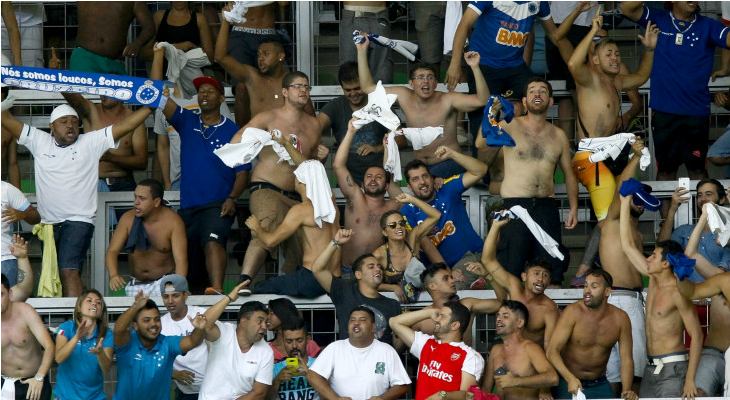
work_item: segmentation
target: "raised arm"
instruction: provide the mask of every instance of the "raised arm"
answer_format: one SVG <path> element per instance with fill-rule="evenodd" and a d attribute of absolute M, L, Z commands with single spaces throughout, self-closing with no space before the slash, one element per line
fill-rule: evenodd
<path fill-rule="evenodd" d="M 467 7 L 458 26 L 453 40 L 452 51 L 452 57 L 445 78 L 445 82 L 449 91 L 453 91 L 461 79 L 461 60 L 465 44 L 469 34 L 476 21 L 479 16 L 476 11 L 468 7 Z"/>
<path fill-rule="evenodd" d="M 200 345 L 203 341 L 205 334 L 207 325 L 205 316 L 199 313 L 193 318 L 186 316 L 194 328 L 190 334 L 183 337 L 180 342 L 180 348 L 183 355 Z"/>
<path fill-rule="evenodd" d="M 412 327 L 419 322 L 433 317 L 439 311 L 432 309 L 425 308 L 420 310 L 404 313 L 390 318 L 389 324 L 394 334 L 409 348 L 410 348 L 415 339 L 415 332 Z"/>
<path fill-rule="evenodd" d="M 499 240 L 500 231 L 503 226 L 510 221 L 505 219 L 498 221 L 493 221 L 491 228 L 488 233 L 484 243 L 481 261 L 482 266 L 472 265 L 467 270 L 483 276 L 491 274 L 497 284 L 505 288 L 510 294 L 517 293 L 522 289 L 522 285 L 519 279 L 503 268 L 496 256 L 496 251 Z"/>
<path fill-rule="evenodd" d="M 633 198 L 633 194 L 626 197 L 620 196 L 621 205 L 620 212 L 620 238 L 623 251 L 629 260 L 639 273 L 648 277 L 648 265 L 646 259 L 641 251 L 636 246 L 631 232 L 630 211 L 630 203 Z"/>
<path fill-rule="evenodd" d="M 11 301 L 25 302 L 33 293 L 33 272 L 28 255 L 28 243 L 18 234 L 14 234 L 12 245 L 9 246 L 10 253 L 16 257 L 18 269 L 17 282 L 11 289 L 12 294 Z"/>
<path fill-rule="evenodd" d="M 370 42 L 367 36 L 367 32 L 360 31 L 365 39 L 364 43 L 355 44 L 357 51 L 358 72 L 361 89 L 364 93 L 370 93 L 374 91 L 377 83 L 373 80 L 368 61 L 368 47 Z M 402 86 L 391 86 L 385 88 L 386 93 L 399 95 L 399 101 L 403 101 L 402 97 L 406 96 L 410 93 L 410 89 Z"/>
<path fill-rule="evenodd" d="M 164 58 L 164 48 L 158 48 L 157 43 L 153 47 L 153 60 L 151 70 L 151 78 L 155 79 L 153 76 L 161 78 L 157 80 L 163 79 L 163 74 L 162 70 Z M 169 121 L 171 119 L 178 107 L 174 100 L 170 96 L 170 91 L 168 87 L 163 88 L 163 95 L 168 99 L 162 109 L 163 116 Z M 180 93 L 176 91 L 177 95 Z M 169 169 L 169 162 L 168 167 Z"/>
<path fill-rule="evenodd" d="M 679 290 L 683 297 L 694 300 L 706 298 L 721 294 L 730 299 L 730 272 L 726 272 L 724 273 L 715 275 L 704 281 L 696 284 L 686 279 L 682 281 L 677 280 Z"/>
<path fill-rule="evenodd" d="M 354 196 L 362 195 L 361 189 L 355 182 L 346 165 L 349 157 L 349 151 L 357 129 L 353 126 L 353 122 L 359 118 L 353 117 L 348 124 L 348 129 L 337 150 L 332 164 L 339 186 L 347 202 L 351 202 Z M 327 114 L 320 113 L 321 116 Z"/>
<path fill-rule="evenodd" d="M 114 347 L 122 347 L 129 343 L 131 335 L 128 329 L 138 311 L 144 307 L 149 299 L 150 295 L 144 296 L 141 289 L 135 296 L 134 302 L 117 320 L 114 326 L 113 335 L 114 333 Z"/>
<path fill-rule="evenodd" d="M 614 194 L 614 197 L 607 213 L 607 219 L 612 220 L 618 220 L 620 216 L 620 188 L 624 181 L 634 177 L 636 174 L 644 144 L 643 140 L 637 138 L 636 142 L 632 145 L 633 155 L 619 177 L 619 183 Z"/>
<path fill-rule="evenodd" d="M 91 121 L 92 113 L 94 105 L 91 101 L 85 98 L 80 93 L 71 93 L 63 92 L 62 95 L 68 103 L 77 113 L 82 121 Z M 48 69 L 62 69 L 62 63 L 57 54 L 55 47 L 51 47 L 51 57 L 48 62 Z"/>
<path fill-rule="evenodd" d="M 702 213 L 690 236 L 685 249 L 685 253 L 687 256 L 696 260 L 695 268 L 700 275 L 706 279 L 717 274 L 724 272 L 723 268 L 714 265 L 705 258 L 698 250 L 699 243 L 707 225 L 707 207 L 714 207 L 710 202 L 703 204 Z"/>
<path fill-rule="evenodd" d="M 422 200 L 407 193 L 400 193 L 395 200 L 402 204 L 406 204 L 411 203 L 415 205 L 425 213 L 427 217 L 421 224 L 414 226 L 408 236 L 408 242 L 414 252 L 418 252 L 417 248 L 420 247 L 420 240 L 427 235 L 441 218 L 442 213 L 434 207 Z"/>
<path fill-rule="evenodd" d="M 643 12 L 643 1 L 621 1 L 620 6 L 621 12 L 629 19 L 633 21 L 637 21 L 642 16 Z"/>
<path fill-rule="evenodd" d="M 691 196 L 685 196 L 690 192 L 682 187 L 677 187 L 671 197 L 670 206 L 666 217 L 661 226 L 660 232 L 657 237 L 657 241 L 670 240 L 672 232 L 674 228 L 674 219 L 680 205 L 686 203 L 690 200 Z"/>
<path fill-rule="evenodd" d="M 575 48 L 567 63 L 567 65 L 576 83 L 582 86 L 591 86 L 593 81 L 592 77 L 593 71 L 590 65 L 586 63 L 586 59 L 589 53 L 593 38 L 598 30 L 602 29 L 603 17 L 600 15 L 601 9 L 600 5 L 592 19 L 591 29 L 588 33 Z M 592 63 L 591 59 L 588 63 Z"/>
<path fill-rule="evenodd" d="M 237 300 L 239 296 L 238 291 L 243 288 L 248 286 L 251 281 L 247 279 L 239 284 L 219 301 L 205 311 L 204 315 L 205 321 L 205 340 L 210 341 L 217 341 L 220 337 L 220 330 L 216 323 L 227 306 Z"/>
<path fill-rule="evenodd" d="M 341 245 L 349 241 L 354 232 L 349 229 L 339 229 L 334 238 L 317 257 L 313 262 L 311 267 L 314 277 L 329 294 L 333 277 L 331 272 L 328 268 L 329 262 Z"/>
<path fill-rule="evenodd" d="M 487 172 L 488 167 L 482 162 L 477 159 L 456 151 L 446 146 L 439 146 L 434 153 L 440 161 L 444 161 L 450 159 L 454 161 L 461 166 L 466 169 L 462 179 L 463 185 L 467 188 L 471 187 L 479 181 Z"/>
<path fill-rule="evenodd" d="M 111 126 L 113 139 L 117 141 L 127 134 L 135 130 L 140 124 L 144 124 L 144 122 L 151 112 L 150 108 L 146 106 L 142 106 L 123 120 Z"/>
<path fill-rule="evenodd" d="M 230 25 L 228 21 L 224 18 L 222 18 L 219 32 L 215 47 L 215 61 L 220 65 L 232 76 L 241 82 L 248 83 L 252 77 L 256 72 L 255 68 L 241 63 L 228 54 L 228 44 Z M 232 2 L 222 10 L 229 11 L 232 7 Z"/>
<path fill-rule="evenodd" d="M 635 89 L 646 83 L 650 76 L 653 64 L 654 54 L 658 38 L 659 30 L 657 29 L 655 24 L 651 24 L 651 21 L 648 21 L 644 37 L 643 35 L 638 35 L 638 37 L 644 46 L 644 52 L 637 71 L 636 73 L 628 75 L 618 75 L 615 77 L 621 80 L 623 90 L 628 90 Z"/>
<path fill-rule="evenodd" d="M 480 61 L 480 54 L 474 51 L 471 51 L 464 54 L 464 58 L 467 64 L 471 69 L 474 76 L 476 87 L 476 94 L 471 95 L 460 93 L 454 93 L 451 95 L 453 108 L 459 111 L 466 112 L 470 112 L 478 109 L 482 109 L 486 104 L 490 96 L 490 92 L 487 84 L 479 65 Z"/>

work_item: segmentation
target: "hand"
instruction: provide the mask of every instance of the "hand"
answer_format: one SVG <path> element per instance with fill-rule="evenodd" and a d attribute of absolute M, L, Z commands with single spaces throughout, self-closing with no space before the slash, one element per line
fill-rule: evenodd
<path fill-rule="evenodd" d="M 294 372 L 296 372 L 296 370 L 290 369 L 287 365 L 287 367 L 282 368 L 280 372 L 276 375 L 274 379 L 279 383 L 284 382 L 289 382 L 292 378 L 294 376 Z"/>
<path fill-rule="evenodd" d="M 435 157 L 442 161 L 448 159 L 452 155 L 453 151 L 451 148 L 442 145 L 438 147 L 434 153 Z"/>
<path fill-rule="evenodd" d="M 246 288 L 250 285 L 251 281 L 252 280 L 248 279 L 240 283 L 235 287 L 233 289 L 227 296 L 231 299 L 231 303 L 232 302 L 236 301 L 239 297 L 238 293 L 240 289 Z"/>
<path fill-rule="evenodd" d="M 98 355 L 102 355 L 104 354 L 103 349 L 103 343 L 104 339 L 103 337 L 98 340 L 98 341 L 97 345 L 89 348 L 88 352 L 91 354 Z"/>
<path fill-rule="evenodd" d="M 441 400 L 441 396 L 439 392 L 438 391 L 433 394 L 427 397 L 425 400 Z"/>
<path fill-rule="evenodd" d="M 195 317 L 196 318 L 192 318 L 188 315 L 187 317 L 195 329 L 205 329 L 207 321 L 207 320 L 204 314 L 197 313 Z"/>
<path fill-rule="evenodd" d="M 364 144 L 359 147 L 358 147 L 357 151 L 358 155 L 363 156 L 373 153 L 381 152 L 382 148 L 379 146 L 375 146 L 367 144 Z"/>
<path fill-rule="evenodd" d="M 138 56 L 139 55 L 139 51 L 140 45 L 134 42 L 129 44 L 123 49 L 123 56 L 126 57 L 134 58 Z"/>
<path fill-rule="evenodd" d="M 620 199 L 621 203 L 631 202 L 630 201 L 632 200 L 633 196 L 634 195 L 630 195 L 626 196 L 620 195 Z"/>
<path fill-rule="evenodd" d="M 686 380 L 685 383 L 683 392 L 682 397 L 683 400 L 685 399 L 690 400 L 694 400 L 697 395 L 697 389 L 694 381 L 692 380 Z"/>
<path fill-rule="evenodd" d="M 599 30 L 602 29 L 603 23 L 603 16 L 601 15 L 602 7 L 603 6 L 598 6 L 598 7 L 595 14 L 592 19 L 592 24 L 591 29 L 594 33 Z"/>
<path fill-rule="evenodd" d="M 447 90 L 451 92 L 455 89 L 456 85 L 460 82 L 462 73 L 461 74 L 461 69 L 460 60 L 452 59 L 447 71 L 445 78 L 445 82 L 447 86 Z"/>
<path fill-rule="evenodd" d="M 198 47 L 193 43 L 189 41 L 186 41 L 172 45 L 177 49 L 181 50 L 184 52 L 194 49 Z"/>
<path fill-rule="evenodd" d="M 715 92 L 713 96 L 714 104 L 720 107 L 726 107 L 728 102 L 728 93 L 724 92 Z"/>
<path fill-rule="evenodd" d="M 231 216 L 235 215 L 236 209 L 236 204 L 234 200 L 230 198 L 227 198 L 222 205 L 221 210 L 220 217 L 227 216 Z"/>
<path fill-rule="evenodd" d="M 39 400 L 42 390 L 44 381 L 37 381 L 34 376 L 29 378 L 20 382 L 23 384 L 27 384 L 29 385 L 26 398 L 28 400 Z"/>
<path fill-rule="evenodd" d="M 138 293 L 135 295 L 135 299 L 133 304 L 132 304 L 131 308 L 138 310 L 142 309 L 146 304 L 149 299 L 150 295 L 149 294 L 145 296 L 142 290 L 140 289 Z"/>
<path fill-rule="evenodd" d="M 254 235 L 254 237 L 258 237 L 258 233 L 257 233 L 261 228 L 260 222 L 256 216 L 255 215 L 251 215 L 246 219 L 245 223 L 247 227 L 251 230 L 252 235 Z"/>
<path fill-rule="evenodd" d="M 117 275 L 110 277 L 109 284 L 110 289 L 114 291 L 120 290 L 124 288 L 126 284 L 126 281 L 121 276 Z"/>
<path fill-rule="evenodd" d="M 512 373 L 508 371 L 505 375 L 495 375 L 494 378 L 496 384 L 503 389 L 506 388 L 514 387 L 518 385 L 518 379 Z"/>
<path fill-rule="evenodd" d="M 587 11 L 594 7 L 598 5 L 599 4 L 589 1 L 580 1 L 577 7 L 575 8 L 579 8 L 580 13 Z"/>
<path fill-rule="evenodd" d="M 306 375 L 309 371 L 309 369 L 306 364 L 307 364 L 303 359 L 301 355 L 296 355 L 297 360 L 298 358 L 299 366 L 296 371 L 297 371 L 298 375 Z M 311 340 L 311 335 L 307 335 L 309 336 L 309 340 Z"/>
<path fill-rule="evenodd" d="M 578 389 L 583 390 L 582 385 L 579 379 L 578 379 L 574 376 L 568 378 L 567 380 L 566 378 L 568 385 L 568 391 L 574 395 L 577 395 Z"/>
<path fill-rule="evenodd" d="M 357 117 L 353 117 L 349 120 L 348 125 L 348 129 L 347 133 L 354 133 L 358 131 L 359 129 L 354 126 L 354 122 L 360 119 Z"/>
<path fill-rule="evenodd" d="M 58 56 L 55 47 L 52 47 L 52 50 L 51 57 L 48 63 L 48 68 L 51 69 L 62 69 L 62 62 Z"/>
<path fill-rule="evenodd" d="M 617 117 L 616 120 L 614 131 L 617 132 L 623 132 L 627 122 L 629 122 L 624 120 L 629 116 L 626 114 L 622 114 L 622 115 Z"/>
<path fill-rule="evenodd" d="M 395 286 L 394 290 L 393 291 L 396 296 L 397 296 L 398 300 L 401 304 L 407 304 L 409 301 L 405 293 L 400 286 Z"/>
<path fill-rule="evenodd" d="M 730 75 L 730 66 L 729 66 L 725 68 L 722 68 L 714 72 L 711 76 L 711 80 L 714 82 L 716 78 L 723 77 Z"/>
<path fill-rule="evenodd" d="M 541 389 L 540 389 L 538 397 L 539 400 L 554 400 L 554 399 L 548 388 L 543 388 Z"/>
<path fill-rule="evenodd" d="M 623 391 L 621 394 L 621 398 L 625 399 L 626 400 L 638 400 L 639 397 L 638 396 L 635 392 L 631 390 L 626 390 L 628 391 Z"/>
<path fill-rule="evenodd" d="M 360 31 L 360 33 L 364 38 L 364 42 L 355 44 L 356 47 L 358 52 L 365 51 L 367 51 L 370 42 L 367 33 L 363 31 Z"/>
<path fill-rule="evenodd" d="M 469 262 L 465 264 L 466 266 L 467 271 L 468 271 L 481 276 L 486 276 L 488 273 L 488 271 L 484 265 L 478 262 Z"/>
<path fill-rule="evenodd" d="M 114 161 L 114 153 L 113 155 L 110 151 L 106 151 L 100 158 L 100 161 L 108 162 L 113 163 Z"/>
<path fill-rule="evenodd" d="M 180 383 L 185 385 L 189 385 L 193 384 L 195 375 L 192 371 L 184 370 L 172 370 L 172 378 Z"/>
<path fill-rule="evenodd" d="M 2 218 L 2 222 L 9 224 L 15 223 L 15 222 L 23 220 L 25 216 L 25 212 L 17 210 L 13 208 L 8 205 L 3 209 L 1 214 Z"/>
<path fill-rule="evenodd" d="M 398 202 L 404 204 L 412 203 L 414 201 L 414 197 L 411 195 L 407 193 L 403 192 L 396 196 L 395 199 Z"/>
<path fill-rule="evenodd" d="M 170 96 L 170 88 L 166 85 L 165 85 L 162 92 L 163 96 L 168 97 Z"/>
<path fill-rule="evenodd" d="M 469 51 L 464 54 L 464 58 L 467 64 L 468 65 L 473 68 L 475 67 L 479 67 L 480 58 L 480 54 L 478 52 L 474 51 Z"/>
<path fill-rule="evenodd" d="M 291 143 L 290 140 L 284 137 L 283 132 L 281 135 L 277 135 L 275 131 L 272 130 L 270 133 L 273 140 L 277 143 L 283 147 L 285 147 L 287 142 Z"/>
<path fill-rule="evenodd" d="M 443 178 L 439 177 L 434 177 L 433 180 L 433 186 L 435 191 L 438 191 L 443 186 L 444 180 Z"/>
<path fill-rule="evenodd" d="M 656 24 L 651 24 L 651 21 L 648 21 L 644 36 L 638 34 L 638 37 L 641 41 L 644 46 L 647 50 L 655 50 L 660 30 L 656 28 Z"/>
<path fill-rule="evenodd" d="M 342 244 L 348 242 L 351 238 L 354 233 L 354 231 L 350 229 L 339 229 L 336 233 L 334 239 L 337 242 Z"/>
<path fill-rule="evenodd" d="M 159 46 L 159 44 L 157 41 L 153 46 L 153 56 L 160 56 L 164 57 L 165 49 L 163 46 Z"/>
<path fill-rule="evenodd" d="M 690 191 L 681 187 L 677 187 L 673 193 L 671 197 L 671 201 L 670 208 L 674 208 L 676 212 L 676 210 L 679 206 L 681 204 L 689 202 L 691 196 L 686 196 Z"/>
<path fill-rule="evenodd" d="M 229 11 L 229 13 L 232 9 L 234 4 L 234 2 L 229 2 L 221 9 L 224 11 Z"/>
<path fill-rule="evenodd" d="M 497 116 L 499 113 L 502 107 L 502 103 L 496 98 L 495 97 L 492 101 L 491 108 L 492 115 Z"/>
<path fill-rule="evenodd" d="M 95 327 L 95 322 L 90 320 L 84 319 L 78 327 L 77 330 L 76 335 L 77 335 L 79 339 L 92 334 Z"/>
<path fill-rule="evenodd" d="M 23 259 L 28 257 L 28 243 L 18 234 L 13 234 L 13 244 L 8 246 L 9 249 L 12 255 L 19 259 Z"/>
<path fill-rule="evenodd" d="M 637 140 L 635 142 L 632 146 L 632 149 L 636 157 L 640 157 L 643 149 L 645 148 L 644 142 L 640 137 L 636 136 L 633 138 Z"/>
<path fill-rule="evenodd" d="M 458 269 L 456 270 L 452 270 L 452 278 L 454 282 L 466 282 L 466 279 L 464 275 L 462 270 Z M 470 263 L 474 262 L 472 262 L 466 263 L 467 267 Z"/>
<path fill-rule="evenodd" d="M 573 210 L 572 208 L 569 213 L 568 218 L 565 223 L 565 228 L 568 229 L 574 229 L 577 225 L 578 220 L 577 213 L 577 209 Z"/>
<path fill-rule="evenodd" d="M 330 152 L 329 148 L 321 144 L 319 144 L 317 150 L 317 154 L 316 156 L 318 160 L 326 160 Z"/>

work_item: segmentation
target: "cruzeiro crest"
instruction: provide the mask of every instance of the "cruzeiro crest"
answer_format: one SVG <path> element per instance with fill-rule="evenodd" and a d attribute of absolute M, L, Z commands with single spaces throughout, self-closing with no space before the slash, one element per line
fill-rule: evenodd
<path fill-rule="evenodd" d="M 160 92 L 157 88 L 153 86 L 153 82 L 151 80 L 147 80 L 144 85 L 139 87 L 136 93 L 136 98 L 138 102 L 145 105 L 153 103 L 158 97 Z"/>

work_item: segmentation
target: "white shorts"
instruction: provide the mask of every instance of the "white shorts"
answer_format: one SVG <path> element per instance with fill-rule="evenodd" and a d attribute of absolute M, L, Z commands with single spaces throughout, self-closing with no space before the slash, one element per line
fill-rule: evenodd
<path fill-rule="evenodd" d="M 19 28 L 21 40 L 21 54 L 23 66 L 44 68 L 43 45 L 43 24 L 31 26 L 24 26 Z M 7 29 L 2 28 L 2 54 L 6 55 L 11 60 L 13 61 Z"/>
<path fill-rule="evenodd" d="M 157 296 L 161 296 L 160 284 L 166 275 L 164 275 L 160 278 L 152 282 L 147 281 L 143 282 L 138 282 L 134 277 L 129 281 L 125 287 L 125 292 L 127 296 L 132 297 L 136 296 L 139 291 L 142 290 L 144 295 Z"/>
<path fill-rule="evenodd" d="M 612 293 L 607 302 L 628 313 L 632 328 L 634 371 L 634 376 L 642 377 L 646 363 L 646 355 L 645 314 L 643 296 L 641 293 L 625 290 L 617 290 Z M 610 383 L 621 383 L 620 368 L 619 344 L 617 342 L 613 347 L 608 362 L 606 375 Z"/>

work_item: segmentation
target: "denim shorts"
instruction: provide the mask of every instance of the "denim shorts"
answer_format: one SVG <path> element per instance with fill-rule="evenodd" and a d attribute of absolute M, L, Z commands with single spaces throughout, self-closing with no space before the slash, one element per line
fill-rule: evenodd
<path fill-rule="evenodd" d="M 91 242 L 94 230 L 94 225 L 90 223 L 78 221 L 65 221 L 54 225 L 54 234 L 59 270 L 68 269 L 72 269 L 77 270 L 81 273 Z"/>
<path fill-rule="evenodd" d="M 8 278 L 10 289 L 17 284 L 18 268 L 18 264 L 17 259 L 14 258 L 12 259 L 5 260 L 1 262 L 1 272 Z"/>

